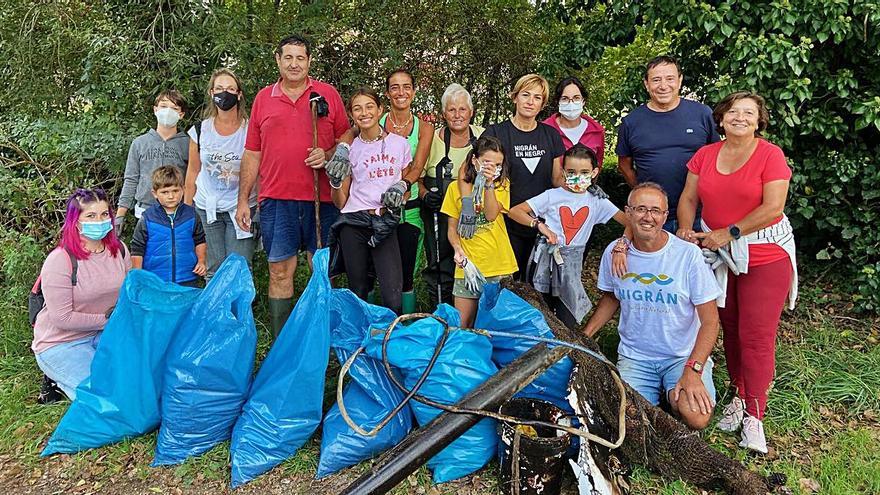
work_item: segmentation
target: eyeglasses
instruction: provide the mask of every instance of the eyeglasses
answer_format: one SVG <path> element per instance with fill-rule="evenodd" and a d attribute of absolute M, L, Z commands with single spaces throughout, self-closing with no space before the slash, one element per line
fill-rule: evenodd
<path fill-rule="evenodd" d="M 575 96 L 571 98 L 563 96 L 559 99 L 559 103 L 562 104 L 576 103 L 580 103 L 584 101 L 582 97 L 580 96 Z"/>
<path fill-rule="evenodd" d="M 626 207 L 628 210 L 636 212 L 638 216 L 643 216 L 648 212 L 653 218 L 661 217 L 667 214 L 669 210 L 662 210 L 656 207 L 650 208 L 643 206 L 638 206 L 634 207 L 626 205 Z"/>
<path fill-rule="evenodd" d="M 229 87 L 215 87 L 213 88 L 213 92 L 218 93 L 222 92 L 227 91 L 234 94 L 238 93 L 238 91 L 237 87 L 231 86 Z"/>

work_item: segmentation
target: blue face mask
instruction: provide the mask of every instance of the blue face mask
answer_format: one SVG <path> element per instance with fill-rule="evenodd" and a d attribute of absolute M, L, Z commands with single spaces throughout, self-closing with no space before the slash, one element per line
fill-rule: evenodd
<path fill-rule="evenodd" d="M 94 222 L 80 222 L 81 226 L 81 234 L 87 238 L 96 241 L 101 240 L 109 233 L 112 228 L 112 224 L 110 220 Z"/>

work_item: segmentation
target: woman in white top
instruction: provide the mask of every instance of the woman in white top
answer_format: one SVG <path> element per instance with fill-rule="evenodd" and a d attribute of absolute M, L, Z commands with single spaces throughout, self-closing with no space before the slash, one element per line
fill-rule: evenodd
<path fill-rule="evenodd" d="M 194 205 L 205 229 L 207 245 L 207 258 L 208 268 L 206 280 L 210 279 L 229 254 L 236 253 L 244 257 L 250 267 L 256 242 L 252 229 L 248 232 L 240 229 L 235 220 L 241 161 L 244 149 L 248 117 L 245 98 L 240 79 L 228 68 L 220 68 L 213 72 L 207 89 L 208 103 L 203 111 L 203 119 L 190 128 L 189 164 L 186 177 L 184 202 Z M 256 215 L 256 190 L 250 196 L 251 219 Z"/>

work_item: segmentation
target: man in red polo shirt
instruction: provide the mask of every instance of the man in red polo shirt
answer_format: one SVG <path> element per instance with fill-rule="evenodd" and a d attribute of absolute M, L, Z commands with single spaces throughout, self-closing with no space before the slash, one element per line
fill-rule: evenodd
<path fill-rule="evenodd" d="M 276 337 L 293 308 L 294 276 L 299 251 L 307 251 L 309 264 L 317 246 L 315 228 L 313 169 L 322 168 L 335 149 L 336 141 L 349 127 L 344 103 L 334 86 L 308 78 L 311 59 L 310 45 L 304 38 L 294 35 L 281 40 L 275 52 L 275 58 L 281 76 L 277 82 L 261 90 L 254 99 L 242 161 L 236 222 L 245 230 L 250 230 L 251 221 L 247 200 L 259 177 L 259 205 L 262 239 L 269 263 L 269 305 L 272 328 Z M 326 245 L 328 232 L 339 213 L 331 201 L 328 182 L 323 172 L 319 178 L 322 245 Z M 329 105 L 329 115 L 318 118 L 317 129 L 319 148 L 312 148 L 312 119 L 309 99 L 312 92 L 320 93 Z"/>

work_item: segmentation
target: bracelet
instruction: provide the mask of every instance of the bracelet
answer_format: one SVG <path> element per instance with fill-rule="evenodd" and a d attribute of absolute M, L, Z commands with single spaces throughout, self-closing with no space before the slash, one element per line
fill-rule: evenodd
<path fill-rule="evenodd" d="M 617 253 L 626 254 L 629 249 L 629 242 L 624 236 L 618 239 L 616 244 L 612 250 L 612 253 Z"/>
<path fill-rule="evenodd" d="M 533 218 L 531 222 L 530 223 L 530 228 L 535 229 L 537 229 L 539 224 L 542 223 L 540 219 L 541 218 Z"/>
<path fill-rule="evenodd" d="M 409 190 L 412 186 L 412 182 L 404 178 L 401 178 L 402 181 L 406 183 L 407 190 L 408 188 Z"/>

